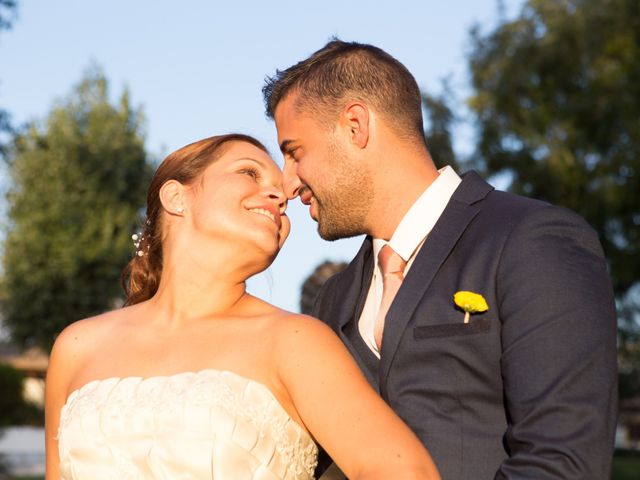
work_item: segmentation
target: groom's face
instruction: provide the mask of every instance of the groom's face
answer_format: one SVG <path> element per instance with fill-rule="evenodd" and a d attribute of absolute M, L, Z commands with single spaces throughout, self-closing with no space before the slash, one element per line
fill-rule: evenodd
<path fill-rule="evenodd" d="M 348 147 L 341 137 L 339 128 L 317 121 L 312 114 L 301 111 L 295 104 L 295 94 L 291 94 L 279 103 L 275 111 L 275 121 L 278 133 L 278 141 L 284 157 L 283 180 L 285 193 L 290 200 L 299 196 L 302 202 L 309 207 L 310 216 L 318 223 L 318 232 L 323 239 L 332 240 L 354 236 L 365 233 L 365 220 L 369 212 L 371 192 L 369 192 L 371 182 L 366 171 L 349 154 Z"/>

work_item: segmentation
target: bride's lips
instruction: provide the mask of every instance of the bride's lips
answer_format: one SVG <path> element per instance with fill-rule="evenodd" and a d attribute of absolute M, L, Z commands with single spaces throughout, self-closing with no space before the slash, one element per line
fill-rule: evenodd
<path fill-rule="evenodd" d="M 246 208 L 251 212 L 265 216 L 271 219 L 277 226 L 279 230 L 282 225 L 281 214 L 278 207 L 272 203 L 263 203 L 265 204 L 255 205 L 251 207 Z"/>

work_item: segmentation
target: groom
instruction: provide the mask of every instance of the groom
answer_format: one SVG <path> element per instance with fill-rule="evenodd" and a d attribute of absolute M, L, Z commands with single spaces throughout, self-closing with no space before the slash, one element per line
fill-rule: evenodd
<path fill-rule="evenodd" d="M 355 357 L 371 384 L 425 444 L 445 479 L 609 479 L 615 423 L 616 395 L 616 319 L 610 282 L 597 236 L 582 219 L 570 211 L 534 200 L 494 190 L 473 171 L 460 177 L 449 166 L 437 171 L 424 142 L 420 91 L 408 69 L 378 47 L 335 40 L 305 60 L 271 77 L 263 89 L 268 115 L 275 119 L 280 147 L 284 155 L 285 190 L 291 199 L 298 195 L 318 224 L 319 235 L 327 240 L 367 234 L 360 251 L 344 271 L 330 279 L 321 292 L 314 314 L 333 328 Z M 489 309 L 454 300 L 455 292 L 473 292 Z"/>

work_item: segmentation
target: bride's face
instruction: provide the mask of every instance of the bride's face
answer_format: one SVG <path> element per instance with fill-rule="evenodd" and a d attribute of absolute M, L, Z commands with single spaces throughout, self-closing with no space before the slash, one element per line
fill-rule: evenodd
<path fill-rule="evenodd" d="M 222 156 L 205 170 L 201 178 L 189 188 L 189 207 L 192 227 L 202 241 L 206 238 L 225 239 L 242 246 L 249 255 L 253 249 L 261 251 L 271 259 L 275 256 L 288 236 L 290 224 L 285 212 L 287 202 L 282 183 L 282 172 L 268 154 L 249 143 L 235 141 L 227 145 Z"/>

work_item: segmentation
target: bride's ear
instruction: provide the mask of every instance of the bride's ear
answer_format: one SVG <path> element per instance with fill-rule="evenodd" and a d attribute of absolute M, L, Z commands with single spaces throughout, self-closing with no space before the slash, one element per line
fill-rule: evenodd
<path fill-rule="evenodd" d="M 171 215 L 183 216 L 186 210 L 186 187 L 176 180 L 170 180 L 165 182 L 160 189 L 159 196 L 160 201 L 165 211 Z"/>

